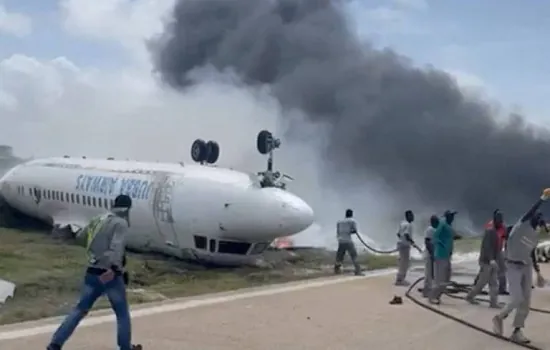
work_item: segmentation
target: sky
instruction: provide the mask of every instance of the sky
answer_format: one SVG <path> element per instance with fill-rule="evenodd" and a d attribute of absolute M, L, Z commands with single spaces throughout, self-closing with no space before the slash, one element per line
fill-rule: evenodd
<path fill-rule="evenodd" d="M 5 126 L 0 133 L 3 142 L 13 145 L 20 154 L 37 156 L 68 152 L 66 145 L 69 141 L 73 150 L 90 151 L 83 133 L 104 130 L 102 139 L 117 132 L 122 127 L 137 133 L 136 125 L 113 122 L 111 126 L 98 125 L 98 113 L 109 119 L 121 113 L 126 118 L 141 102 L 152 101 L 149 97 L 186 99 L 180 96 L 163 97 L 152 77 L 152 67 L 144 41 L 161 32 L 163 20 L 169 16 L 174 0 L 0 0 L 0 116 Z M 518 0 L 484 1 L 375 0 L 371 1 L 348 1 L 349 16 L 359 33 L 379 47 L 389 47 L 409 57 L 419 65 L 429 64 L 452 73 L 461 85 L 486 95 L 507 110 L 521 111 L 537 124 L 546 125 L 550 116 L 550 84 L 544 73 L 550 58 L 550 47 L 545 39 L 550 31 L 550 23 L 544 20 L 550 13 L 550 6 L 544 2 L 534 2 L 527 6 Z M 115 153 L 125 156 L 134 156 L 123 149 Z M 67 118 L 69 125 L 57 126 Z M 158 115 L 150 118 L 171 118 Z M 86 130 L 89 123 L 96 124 Z"/>
<path fill-rule="evenodd" d="M 257 170 L 265 160 L 255 152 L 255 134 L 261 129 L 280 130 L 281 126 L 280 109 L 268 92 L 231 87 L 214 74 L 183 95 L 160 83 L 154 72 L 146 42 L 160 34 L 174 4 L 173 0 L 0 0 L 0 117 L 3 127 L 0 131 L 0 143 L 12 145 L 19 156 L 82 155 L 168 161 L 189 160 L 189 147 L 195 138 L 216 139 L 221 145 L 220 164 Z M 550 4 L 540 1 L 526 5 L 518 0 L 452 0 L 383 0 L 361 1 L 347 0 L 345 7 L 358 34 L 378 47 L 389 47 L 410 58 L 418 65 L 432 65 L 453 75 L 462 87 L 499 104 L 504 111 L 521 111 L 532 122 L 544 127 L 550 123 L 550 84 L 544 72 L 550 57 L 550 46 L 545 38 L 550 34 Z M 287 168 L 305 174 L 302 165 L 310 158 L 295 156 L 298 145 L 292 145 L 280 159 Z"/>

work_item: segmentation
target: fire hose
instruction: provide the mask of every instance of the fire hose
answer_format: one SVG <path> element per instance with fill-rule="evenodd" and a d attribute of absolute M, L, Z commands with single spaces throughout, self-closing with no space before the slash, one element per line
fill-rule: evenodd
<path fill-rule="evenodd" d="M 360 234 L 357 234 L 357 236 L 361 243 L 369 250 L 375 253 L 382 254 L 392 254 L 398 251 L 398 249 L 396 248 L 389 250 L 380 250 L 373 247 L 367 243 L 365 241 Z"/>
<path fill-rule="evenodd" d="M 546 350 L 546 349 L 530 344 L 525 344 L 516 342 L 507 337 L 498 334 L 455 316 L 445 312 L 437 308 L 423 302 L 411 294 L 413 290 L 418 284 L 424 280 L 424 277 L 420 277 L 409 287 L 405 294 L 407 298 L 417 305 L 427 310 L 451 320 L 477 331 L 497 339 L 508 342 L 527 349 L 536 350 Z M 448 297 L 455 299 L 466 300 L 466 297 L 455 295 L 461 293 L 468 293 L 473 286 L 469 284 L 463 284 L 451 281 L 445 292 Z M 380 250 L 373 247 L 364 241 L 364 240 L 358 233 L 357 236 L 360 241 L 366 248 L 375 253 L 382 254 L 391 254 L 397 252 L 397 248 L 389 250 Z M 550 314 L 550 310 L 536 308 L 530 307 L 530 311 L 545 314 Z M 489 303 L 488 300 L 476 298 L 475 300 L 485 303 Z"/>
<path fill-rule="evenodd" d="M 417 305 L 427 310 L 432 312 L 470 328 L 487 335 L 516 345 L 525 348 L 535 350 L 546 350 L 542 348 L 531 344 L 524 344 L 515 342 L 509 338 L 492 332 L 491 331 L 464 320 L 460 318 L 445 312 L 436 307 L 427 304 L 418 299 L 417 297 L 412 295 L 412 291 L 418 284 L 424 280 L 424 277 L 420 277 L 409 287 L 405 294 L 407 298 Z M 453 295 L 462 292 L 467 293 L 472 287 L 472 285 L 462 284 L 455 282 L 450 282 L 449 286 L 446 289 L 445 293 L 449 298 L 465 300 L 467 298 L 455 295 Z M 530 308 L 531 311 L 546 314 L 550 314 L 550 310 L 539 309 L 535 308 Z M 478 301 L 487 303 L 490 301 L 483 299 L 476 299 Z"/>

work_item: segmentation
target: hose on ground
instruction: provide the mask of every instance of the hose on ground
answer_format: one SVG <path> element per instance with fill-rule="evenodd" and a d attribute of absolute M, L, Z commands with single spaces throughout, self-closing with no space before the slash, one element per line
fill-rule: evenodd
<path fill-rule="evenodd" d="M 418 284 L 424 280 L 424 277 L 420 277 L 409 287 L 405 294 L 407 298 L 417 305 L 427 310 L 451 320 L 477 331 L 485 334 L 494 338 L 508 342 L 524 348 L 535 350 L 546 350 L 531 344 L 523 344 L 515 342 L 508 338 L 504 336 L 496 334 L 488 330 L 450 314 L 443 311 L 437 308 L 427 304 L 421 301 L 416 297 L 412 295 L 412 291 Z M 457 287 L 461 288 L 468 285 L 463 285 L 456 283 L 452 283 Z M 456 296 L 447 295 L 451 297 L 457 298 Z"/>
<path fill-rule="evenodd" d="M 462 300 L 466 301 L 466 297 L 455 295 L 453 294 L 464 293 L 468 293 L 474 286 L 466 284 L 462 284 L 455 282 L 451 282 L 450 288 L 451 292 L 450 293 L 446 293 L 448 297 L 455 299 Z M 550 314 L 550 310 L 542 309 L 538 308 L 530 307 L 530 311 L 538 313 L 546 314 Z M 479 298 L 475 298 L 476 301 L 488 304 L 491 302 L 486 299 Z"/>
<path fill-rule="evenodd" d="M 396 248 L 389 250 L 380 250 L 375 248 L 371 246 L 367 243 L 365 241 L 360 234 L 357 234 L 357 236 L 361 243 L 369 250 L 375 253 L 380 254 L 392 254 L 398 251 L 397 248 Z"/>

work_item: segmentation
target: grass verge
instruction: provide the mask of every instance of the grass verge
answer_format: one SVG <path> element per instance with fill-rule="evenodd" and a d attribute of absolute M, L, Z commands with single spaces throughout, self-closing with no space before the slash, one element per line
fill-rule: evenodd
<path fill-rule="evenodd" d="M 85 255 L 82 247 L 59 242 L 40 232 L 29 232 L 16 230 L 0 229 L 0 278 L 16 283 L 15 296 L 0 307 L 0 324 L 5 324 L 65 314 L 71 309 L 78 297 L 85 267 Z M 314 278 L 331 275 L 334 253 L 319 249 L 294 252 L 268 252 L 265 259 L 271 263 L 269 268 L 258 268 L 250 267 L 209 269 L 177 260 L 157 256 L 128 254 L 128 269 L 131 274 L 131 282 L 129 286 L 129 297 L 132 303 L 141 303 L 256 286 Z M 382 256 L 360 255 L 360 263 L 368 269 L 377 269 L 395 266 L 396 256 Z M 109 305 L 103 298 L 96 304 L 95 309 L 103 308 Z"/>

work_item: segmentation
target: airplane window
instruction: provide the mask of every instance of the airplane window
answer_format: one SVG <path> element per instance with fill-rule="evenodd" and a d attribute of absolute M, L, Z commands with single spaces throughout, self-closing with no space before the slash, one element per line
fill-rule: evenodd
<path fill-rule="evenodd" d="M 221 253 L 241 255 L 246 255 L 251 245 L 252 244 L 244 242 L 240 242 L 222 241 L 220 240 L 218 244 L 218 252 Z"/>
<path fill-rule="evenodd" d="M 195 247 L 198 249 L 206 249 L 207 245 L 207 238 L 203 236 L 194 235 L 194 239 Z"/>
<path fill-rule="evenodd" d="M 90 206 L 92 205 L 91 198 L 90 196 L 87 196 L 87 205 Z"/>
<path fill-rule="evenodd" d="M 214 239 L 210 239 L 209 244 L 210 252 L 214 253 L 216 250 L 216 240 Z"/>
<path fill-rule="evenodd" d="M 110 200 L 110 207 L 113 207 L 114 204 L 114 200 Z"/>
<path fill-rule="evenodd" d="M 98 205 L 101 209 L 103 206 L 103 202 L 102 198 L 97 198 Z"/>
<path fill-rule="evenodd" d="M 70 197 L 69 193 L 65 193 L 65 198 L 66 202 L 70 202 Z"/>
<path fill-rule="evenodd" d="M 33 195 L 32 190 L 33 189 L 29 188 L 29 192 L 28 190 L 30 196 L 32 196 Z"/>
<path fill-rule="evenodd" d="M 92 206 L 96 207 L 96 197 L 92 197 Z"/>
<path fill-rule="evenodd" d="M 59 191 L 55 191 L 55 198 L 58 202 L 59 201 L 61 200 L 60 193 Z"/>
<path fill-rule="evenodd" d="M 109 203 L 107 198 L 105 198 L 104 201 L 104 206 L 105 208 L 109 208 Z"/>
<path fill-rule="evenodd" d="M 78 193 L 76 196 L 76 203 L 79 204 L 80 204 L 80 196 Z"/>
<path fill-rule="evenodd" d="M 71 196 L 71 203 L 75 203 L 75 197 L 74 193 L 71 193 L 70 198 Z"/>
<path fill-rule="evenodd" d="M 59 192 L 59 199 L 60 201 L 64 201 L 64 193 L 63 192 Z"/>

